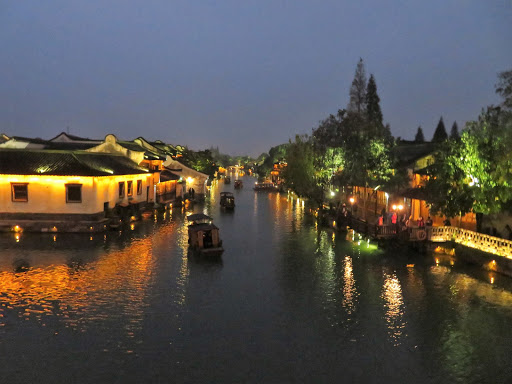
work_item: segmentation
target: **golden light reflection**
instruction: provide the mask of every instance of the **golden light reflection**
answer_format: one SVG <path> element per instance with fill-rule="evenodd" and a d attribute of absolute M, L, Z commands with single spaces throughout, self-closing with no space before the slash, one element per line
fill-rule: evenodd
<path fill-rule="evenodd" d="M 347 255 L 344 259 L 343 264 L 344 279 L 343 282 L 343 296 L 342 305 L 348 315 L 352 315 L 356 309 L 357 299 L 359 295 L 357 291 L 356 284 L 353 271 L 353 262 L 352 257 Z"/>
<path fill-rule="evenodd" d="M 25 260 L 17 260 L 13 270 L 0 271 L 0 326 L 5 325 L 14 316 L 21 319 L 38 321 L 41 326 L 46 326 L 48 322 L 57 320 L 67 328 L 86 332 L 88 323 L 92 321 L 102 321 L 112 317 L 111 309 L 114 307 L 119 310 L 116 316 L 120 317 L 127 337 L 132 338 L 142 328 L 147 282 L 151 275 L 152 248 L 151 239 L 147 238 L 134 242 L 128 247 L 108 253 L 93 263 L 81 263 L 79 259 L 65 264 L 54 264 L 38 266 L 32 266 Z"/>
<path fill-rule="evenodd" d="M 381 296 L 384 300 L 385 312 L 385 318 L 387 325 L 389 337 L 393 340 L 395 346 L 399 346 L 404 333 L 404 329 L 406 324 L 403 319 L 404 311 L 404 305 L 401 286 L 399 281 L 395 273 L 391 274 L 384 273 L 384 282 Z"/>

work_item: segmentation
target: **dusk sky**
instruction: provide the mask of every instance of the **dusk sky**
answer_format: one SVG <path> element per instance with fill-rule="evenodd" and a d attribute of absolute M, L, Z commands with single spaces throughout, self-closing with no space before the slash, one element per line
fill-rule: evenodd
<path fill-rule="evenodd" d="M 217 145 L 222 153 L 257 155 L 302 133 L 309 133 L 320 121 L 348 104 L 350 87 L 359 57 L 363 58 L 368 76 L 374 74 L 385 122 L 390 122 L 392 135 L 412 140 L 420 124 L 427 140 L 431 139 L 439 118 L 443 116 L 448 133 L 455 119 L 461 129 L 466 121 L 476 119 L 482 108 L 500 102 L 493 89 L 499 72 L 512 68 L 512 0 L 476 0 L 387 1 L 297 0 L 161 1 L 101 0 L 74 1 L 64 0 L 5 0 L 0 2 L 0 134 L 50 139 L 68 128 L 72 135 L 100 139 L 110 132 L 127 141 L 140 136 L 201 150 Z"/>

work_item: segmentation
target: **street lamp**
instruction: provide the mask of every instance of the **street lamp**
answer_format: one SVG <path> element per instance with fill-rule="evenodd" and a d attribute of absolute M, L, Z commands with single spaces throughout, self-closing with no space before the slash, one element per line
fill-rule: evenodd
<path fill-rule="evenodd" d="M 355 198 L 354 197 L 350 197 L 349 200 L 349 201 L 351 205 L 351 213 L 353 213 L 353 206 L 355 202 Z"/>

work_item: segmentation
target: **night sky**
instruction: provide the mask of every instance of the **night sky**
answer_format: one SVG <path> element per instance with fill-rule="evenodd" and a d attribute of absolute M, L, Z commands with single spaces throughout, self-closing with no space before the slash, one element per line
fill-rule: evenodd
<path fill-rule="evenodd" d="M 466 121 L 476 119 L 482 108 L 500 101 L 494 90 L 498 72 L 512 69 L 512 0 L 352 1 L 330 0 L 315 1 L 291 0 L 166 1 L 96 0 L 79 1 L 61 0 L 5 0 L 0 2 L 0 133 L 49 139 L 66 130 L 77 136 L 100 138 L 111 132 L 122 139 L 133 139 L 139 136 L 200 149 L 216 146 L 224 153 L 258 155 L 298 134 L 309 133 L 324 118 L 348 104 L 350 87 L 359 57 L 363 58 L 368 76 L 373 73 L 376 80 L 385 122 L 389 122 L 393 135 L 412 140 L 420 124 L 427 140 L 431 139 L 439 118 L 443 116 L 448 134 L 455 119 L 461 129 Z"/>

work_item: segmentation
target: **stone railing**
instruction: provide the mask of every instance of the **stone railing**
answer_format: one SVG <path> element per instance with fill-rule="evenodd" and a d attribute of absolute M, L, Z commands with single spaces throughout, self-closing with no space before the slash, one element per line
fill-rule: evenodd
<path fill-rule="evenodd" d="M 485 252 L 512 259 L 512 241 L 484 234 L 479 233 L 464 229 L 453 227 L 441 226 L 443 227 L 432 227 L 428 229 L 428 240 L 435 242 L 453 241 L 459 244 Z"/>

